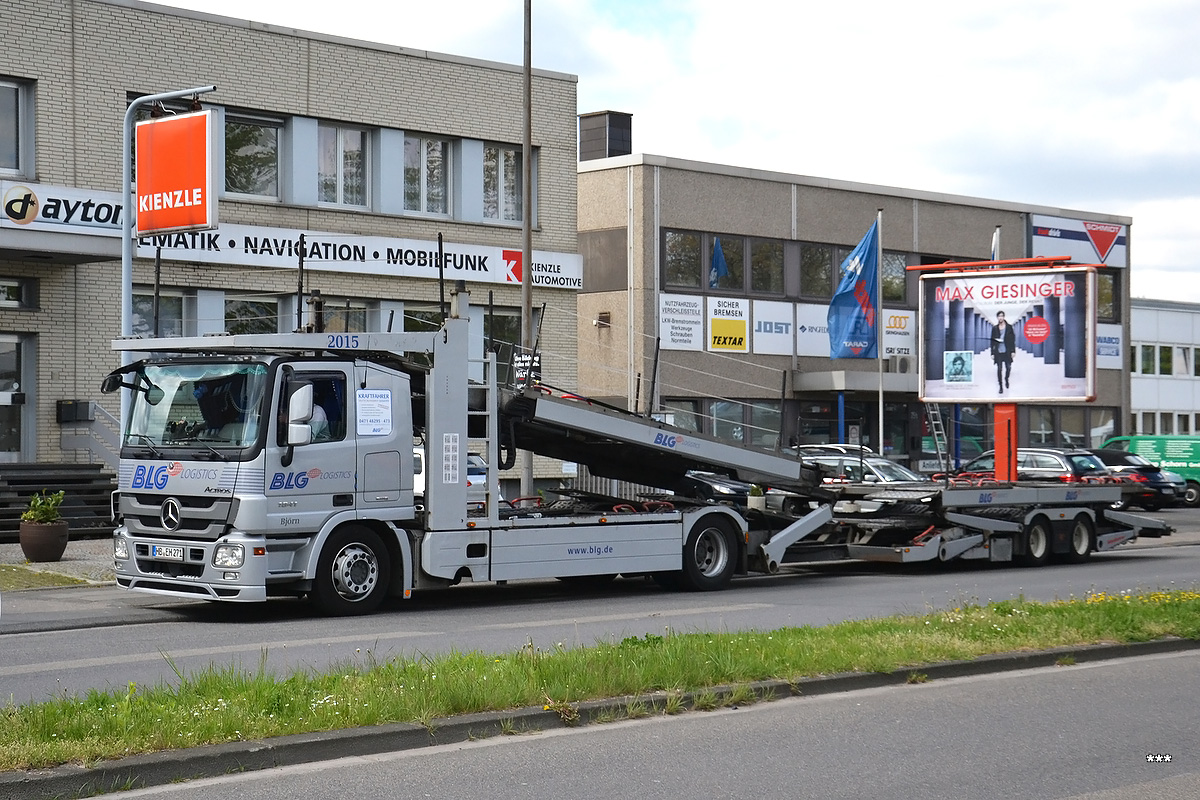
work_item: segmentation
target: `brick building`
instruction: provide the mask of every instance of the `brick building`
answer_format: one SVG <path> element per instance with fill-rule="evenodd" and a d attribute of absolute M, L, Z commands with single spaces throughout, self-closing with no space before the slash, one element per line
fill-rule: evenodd
<path fill-rule="evenodd" d="M 0 222 L 0 461 L 109 461 L 115 456 L 117 399 L 97 392 L 101 378 L 120 361 L 109 344 L 121 331 L 120 209 L 123 117 L 134 98 L 212 84 L 217 89 L 195 99 L 213 113 L 220 228 L 212 233 L 175 235 L 137 242 L 133 266 L 133 332 L 185 335 L 224 331 L 289 331 L 314 321 L 308 295 L 321 292 L 326 329 L 356 331 L 425 326 L 439 314 L 438 237 L 442 236 L 449 280 L 466 279 L 476 302 L 496 309 L 487 331 L 479 320 L 479 341 L 520 342 L 520 280 L 514 267 L 522 249 L 523 70 L 516 66 L 333 37 L 127 0 L 15 0 L 7 5 L 0 63 L 0 177 L 5 211 Z M 576 299 L 582 269 L 576 246 L 576 78 L 537 69 L 533 74 L 533 258 L 543 282 L 534 287 L 544 374 L 556 384 L 575 384 Z M 303 233 L 308 243 L 304 292 L 298 290 L 297 243 Z M 188 113 L 192 99 L 165 103 L 165 113 Z M 152 302 L 159 254 L 160 302 Z M 538 473 L 553 478 L 556 464 L 544 463 Z"/>

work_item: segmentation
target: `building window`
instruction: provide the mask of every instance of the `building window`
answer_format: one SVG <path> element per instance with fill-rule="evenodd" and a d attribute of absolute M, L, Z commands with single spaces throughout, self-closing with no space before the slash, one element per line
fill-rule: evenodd
<path fill-rule="evenodd" d="M 803 244 L 801 248 L 801 285 L 800 290 L 802 295 L 826 299 L 832 297 L 833 289 L 833 248 L 827 245 Z"/>
<path fill-rule="evenodd" d="M 1155 374 L 1156 358 L 1155 346 L 1151 345 L 1140 345 L 1141 355 L 1141 374 Z"/>
<path fill-rule="evenodd" d="M 449 213 L 449 143 L 443 140 L 406 135 L 404 147 L 404 207 L 406 211 L 444 215 Z"/>
<path fill-rule="evenodd" d="M 1157 434 L 1156 425 L 1157 412 L 1142 412 L 1142 423 L 1140 433 L 1152 435 Z"/>
<path fill-rule="evenodd" d="M 1031 446 L 1053 446 L 1055 439 L 1054 409 L 1041 407 L 1030 408 L 1029 439 Z"/>
<path fill-rule="evenodd" d="M 750 406 L 750 413 L 751 443 L 759 447 L 772 448 L 780 444 L 781 416 L 780 401 L 754 401 Z"/>
<path fill-rule="evenodd" d="M 1179 414 L 1177 417 L 1177 433 L 1181 435 L 1189 435 L 1190 433 L 1191 414 Z"/>
<path fill-rule="evenodd" d="M 664 235 L 664 245 L 665 285 L 679 287 L 700 288 L 701 260 L 700 234 L 674 231 L 666 231 Z"/>
<path fill-rule="evenodd" d="M 742 444 L 746 442 L 743 403 L 728 400 L 717 400 L 712 403 L 712 413 L 713 435 L 717 438 Z"/>
<path fill-rule="evenodd" d="M 14 309 L 19 308 L 30 308 L 34 306 L 34 283 L 28 279 L 0 277 L 0 308 Z"/>
<path fill-rule="evenodd" d="M 328 297 L 324 304 L 324 332 L 365 332 L 367 328 L 367 309 L 365 303 L 359 302 L 353 302 L 348 299 L 336 300 Z"/>
<path fill-rule="evenodd" d="M 17 176 L 24 173 L 27 160 L 31 155 L 27 150 L 31 135 L 30 127 L 32 119 L 28 112 L 27 87 L 20 83 L 0 79 L 0 174 Z"/>
<path fill-rule="evenodd" d="M 365 207 L 367 203 L 367 131 L 325 124 L 318 124 L 318 198 L 320 202 L 346 206 Z"/>
<path fill-rule="evenodd" d="M 784 257 L 783 242 L 778 240 L 751 240 L 751 291 L 780 295 L 784 293 L 783 271 Z"/>
<path fill-rule="evenodd" d="M 731 237 L 714 236 L 708 250 L 708 258 L 706 263 L 707 287 L 714 289 L 723 289 L 735 291 L 744 291 L 745 273 L 745 253 L 744 240 L 739 237 Z M 723 257 L 726 264 L 727 274 L 719 277 L 712 272 L 713 256 L 715 252 L 717 240 L 719 241 Z"/>
<path fill-rule="evenodd" d="M 1170 435 L 1174 433 L 1173 427 L 1174 417 L 1174 413 L 1170 412 L 1163 412 L 1161 415 L 1161 433 L 1165 435 Z"/>
<path fill-rule="evenodd" d="M 1085 409 L 1080 407 L 1062 407 L 1060 411 L 1060 434 L 1062 447 L 1087 447 L 1087 433 L 1085 429 Z"/>
<path fill-rule="evenodd" d="M 274 299 L 265 300 L 246 298 L 228 297 L 225 302 L 225 331 L 232 334 L 279 333 L 279 324 L 278 301 Z"/>
<path fill-rule="evenodd" d="M 1090 413 L 1090 440 L 1087 446 L 1094 448 L 1100 447 L 1109 438 L 1116 435 L 1115 424 L 1117 409 L 1113 408 L 1091 408 Z"/>
<path fill-rule="evenodd" d="M 1200 377 L 1200 349 L 1193 349 L 1192 353 L 1193 375 L 1195 377 Z"/>
<path fill-rule="evenodd" d="M 669 415 L 665 420 L 670 424 L 683 429 L 696 432 L 702 432 L 703 417 L 701 411 L 701 402 L 697 400 L 689 400 L 677 399 L 675 400 L 663 400 L 662 405 L 665 415 Z"/>
<path fill-rule="evenodd" d="M 132 300 L 132 317 L 131 322 L 132 334 L 151 337 L 177 337 L 183 335 L 183 297 L 181 293 L 160 293 L 156 320 L 153 295 L 149 293 L 134 293 Z"/>
<path fill-rule="evenodd" d="M 280 137 L 281 123 L 231 116 L 227 116 L 225 126 L 225 188 L 227 192 L 278 199 L 279 195 L 280 149 Z"/>
<path fill-rule="evenodd" d="M 1115 323 L 1120 321 L 1119 286 L 1119 277 L 1115 271 L 1106 271 L 1102 270 L 1097 272 L 1097 321 L 1103 323 Z"/>
<path fill-rule="evenodd" d="M 1173 348 L 1170 346 L 1164 346 L 1160 345 L 1158 348 L 1158 374 L 1163 375 L 1173 375 Z"/>
<path fill-rule="evenodd" d="M 523 184 L 522 151 L 518 148 L 504 147 L 496 145 L 484 146 L 484 218 L 505 221 L 522 221 Z M 406 170 L 407 168 L 407 140 L 406 142 Z"/>
<path fill-rule="evenodd" d="M 906 300 L 906 259 L 905 254 L 884 252 L 881 267 L 882 301 L 890 301 L 902 303 Z"/>

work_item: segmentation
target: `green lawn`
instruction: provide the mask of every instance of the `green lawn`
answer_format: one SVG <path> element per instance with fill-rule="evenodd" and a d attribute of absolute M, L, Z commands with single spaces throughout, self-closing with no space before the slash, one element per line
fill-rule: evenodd
<path fill-rule="evenodd" d="M 1109 642 L 1128 643 L 1175 637 L 1200 640 L 1200 591 L 1177 590 L 1136 595 L 1096 594 L 1049 603 L 1018 600 L 956 608 L 921 616 L 901 616 L 816 627 L 796 627 L 758 633 L 682 633 L 673 631 L 582 647 L 525 647 L 514 653 L 465 652 L 433 657 L 417 654 L 378 661 L 370 650 L 326 673 L 299 672 L 281 676 L 265 671 L 215 667 L 197 673 L 178 674 L 178 685 L 141 686 L 131 683 L 122 691 L 100 691 L 0 709 L 0 772 L 72 762 L 86 764 L 115 757 L 208 744 L 395 722 L 431 725 L 435 719 L 467 713 L 538 706 L 556 711 L 568 724 L 577 718 L 576 704 L 591 699 L 666 693 L 666 713 L 682 710 L 679 698 L 693 692 L 692 708 L 713 707 L 721 702 L 711 687 L 734 686 L 725 702 L 750 702 L 754 694 L 738 689 L 768 678 L 794 682 L 806 677 L 849 672 L 888 672 L 912 668 L 912 681 L 922 681 L 921 665 L 972 659 L 983 655 Z M 626 716 L 647 712 L 630 707 Z"/>

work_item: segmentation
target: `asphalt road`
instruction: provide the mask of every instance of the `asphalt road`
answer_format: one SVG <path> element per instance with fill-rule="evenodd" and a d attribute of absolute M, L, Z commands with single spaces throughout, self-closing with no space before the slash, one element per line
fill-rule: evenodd
<path fill-rule="evenodd" d="M 663 798 L 821 798 L 827 800 L 894 797 L 921 800 L 1049 797 L 1080 800 L 1200 800 L 1200 727 L 1195 714 L 1194 687 L 1200 683 L 1200 652 L 1193 652 L 1001 673 L 785 700 L 734 709 L 552 731 L 303 764 L 108 795 L 119 798 L 157 797 L 178 800 L 236 796 L 252 800 L 287 800 L 298 797 L 470 797 L 484 794 L 516 799 L 556 797 L 603 800 L 614 797 Z"/>
<path fill-rule="evenodd" d="M 792 625 L 822 625 L 843 620 L 928 611 L 1019 596 L 1046 601 L 1094 591 L 1110 592 L 1196 586 L 1200 579 L 1200 545 L 1200 522 L 1200 511 L 1174 513 L 1182 535 L 1097 555 L 1083 565 L 1051 565 L 1036 569 L 972 563 L 924 566 L 847 562 L 790 569 L 778 575 L 739 579 L 730 591 L 699 594 L 665 592 L 645 580 L 620 580 L 601 590 L 581 592 L 556 581 L 454 587 L 391 603 L 375 616 L 344 619 L 319 618 L 305 602 L 284 600 L 251 606 L 173 600 L 124 592 L 111 586 L 6 593 L 0 618 L 0 699 L 22 702 L 95 689 L 124 689 L 132 681 L 146 686 L 175 680 L 175 668 L 189 673 L 212 665 L 257 669 L 261 663 L 276 673 L 418 653 L 462 651 L 507 652 L 531 644 L 537 647 L 573 646 L 665 631 L 772 629 Z"/>

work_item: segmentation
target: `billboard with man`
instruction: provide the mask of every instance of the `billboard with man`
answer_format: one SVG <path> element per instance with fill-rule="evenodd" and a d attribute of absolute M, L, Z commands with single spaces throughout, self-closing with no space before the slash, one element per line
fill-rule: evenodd
<path fill-rule="evenodd" d="M 920 394 L 922 401 L 957 402 L 1089 401 L 1095 398 L 1095 271 L 1091 266 L 1066 266 L 1036 269 L 995 269 L 925 275 L 921 277 L 920 312 L 921 325 Z"/>

